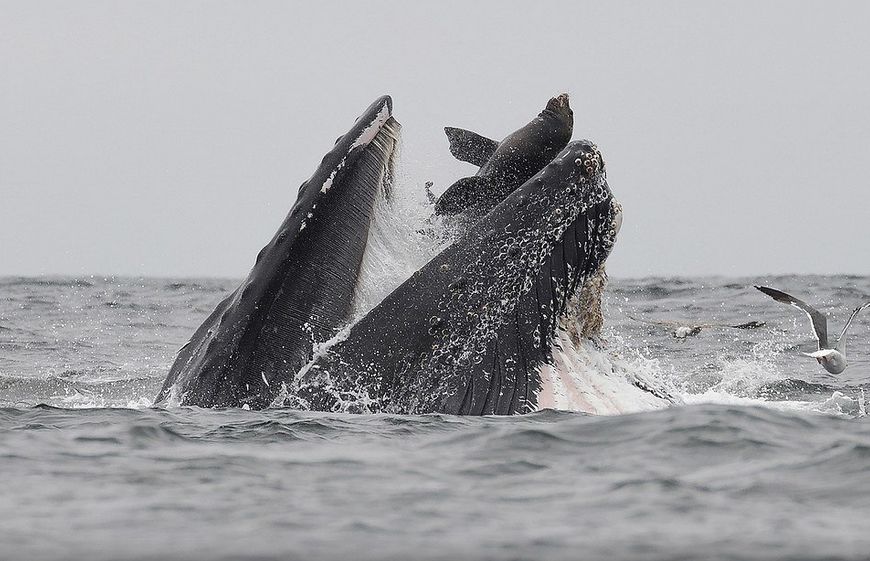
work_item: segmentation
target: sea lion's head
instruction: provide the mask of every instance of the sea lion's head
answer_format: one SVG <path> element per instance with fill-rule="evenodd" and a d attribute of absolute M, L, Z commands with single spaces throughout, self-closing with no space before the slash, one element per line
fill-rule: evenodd
<path fill-rule="evenodd" d="M 557 117 L 566 121 L 570 127 L 573 127 L 573 112 L 569 104 L 569 96 L 566 92 L 550 99 L 545 107 L 544 111 L 552 114 Z"/>

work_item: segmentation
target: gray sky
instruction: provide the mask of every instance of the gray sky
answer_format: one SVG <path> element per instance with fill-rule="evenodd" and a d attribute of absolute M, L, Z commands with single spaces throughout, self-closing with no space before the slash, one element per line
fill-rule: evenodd
<path fill-rule="evenodd" d="M 302 181 L 308 178 L 336 139 L 378 94 L 393 95 L 395 116 L 403 125 L 403 161 L 412 181 L 435 180 L 439 189 L 475 169 L 450 157 L 442 126 L 461 126 L 498 139 L 530 120 L 553 94 L 569 91 L 575 114 L 575 137 L 595 140 L 606 158 L 611 187 L 625 208 L 625 223 L 609 264 L 614 276 L 870 272 L 870 181 L 870 7 L 867 3 L 723 2 L 185 2 L 47 1 L 0 2 L 0 275 L 46 273 L 244 276 L 287 212 Z"/>

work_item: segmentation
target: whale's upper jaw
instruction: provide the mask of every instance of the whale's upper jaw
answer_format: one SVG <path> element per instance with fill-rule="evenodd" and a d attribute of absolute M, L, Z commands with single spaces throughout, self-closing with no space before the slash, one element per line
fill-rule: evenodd
<path fill-rule="evenodd" d="M 598 147 L 587 141 L 577 141 L 570 144 L 540 172 L 516 189 L 453 243 L 388 296 L 350 329 L 348 335 L 315 361 L 297 381 L 308 406 L 319 410 L 384 411 L 397 413 L 508 414 L 533 411 L 541 382 L 539 368 L 551 354 L 553 335 L 570 299 L 606 258 L 612 245 L 615 210 Z M 365 396 L 358 402 L 347 396 Z"/>

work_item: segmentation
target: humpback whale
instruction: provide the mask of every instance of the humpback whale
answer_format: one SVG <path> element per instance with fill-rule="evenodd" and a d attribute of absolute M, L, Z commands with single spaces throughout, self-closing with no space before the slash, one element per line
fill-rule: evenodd
<path fill-rule="evenodd" d="M 480 167 L 475 176 L 460 179 L 450 186 L 437 200 L 434 211 L 439 215 L 464 215 L 478 218 L 488 212 L 508 195 L 547 165 L 569 142 L 573 129 L 573 115 L 567 94 L 562 94 L 549 100 L 544 110 L 529 123 L 498 142 L 464 129 L 449 127 L 444 129 L 449 141 L 451 153 L 458 159 Z"/>
<path fill-rule="evenodd" d="M 392 98 L 384 96 L 375 101 L 326 155 L 315 173 L 300 187 L 296 202 L 270 242 L 260 251 L 253 269 L 237 289 L 218 305 L 179 353 L 154 404 L 176 403 L 206 407 L 226 406 L 260 408 L 270 405 L 278 389 L 311 360 L 314 343 L 327 340 L 349 319 L 376 198 L 389 187 L 400 126 L 392 116 Z"/>
<path fill-rule="evenodd" d="M 603 159 L 597 147 L 589 141 L 570 142 L 546 167 L 505 198 L 466 232 L 324 349 L 285 387 L 280 403 L 315 410 L 409 413 L 510 414 L 534 411 L 542 384 L 540 368 L 551 361 L 553 338 L 561 319 L 577 302 L 583 283 L 597 273 L 612 249 L 619 223 L 618 208 L 607 184 Z"/>

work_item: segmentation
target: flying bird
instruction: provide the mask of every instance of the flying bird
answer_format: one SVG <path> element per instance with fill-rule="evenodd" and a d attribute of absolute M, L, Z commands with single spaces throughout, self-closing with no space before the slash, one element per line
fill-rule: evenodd
<path fill-rule="evenodd" d="M 755 329 L 764 326 L 764 322 L 751 321 L 746 323 L 736 325 L 722 324 L 691 324 L 667 320 L 659 321 L 637 318 L 629 314 L 625 315 L 633 320 L 644 323 L 666 327 L 670 330 L 671 334 L 674 338 L 683 339 L 698 335 L 702 329 L 713 328 Z"/>
<path fill-rule="evenodd" d="M 755 288 L 779 302 L 785 303 L 801 310 L 809 316 L 818 345 L 818 350 L 812 353 L 801 353 L 817 360 L 829 373 L 838 374 L 844 371 L 848 364 L 845 355 L 845 335 L 856 315 L 862 310 L 870 305 L 869 301 L 854 309 L 847 321 L 835 345 L 831 346 L 828 339 L 827 328 L 827 320 L 826 316 L 805 302 L 781 291 L 772 288 L 756 285 Z"/>

